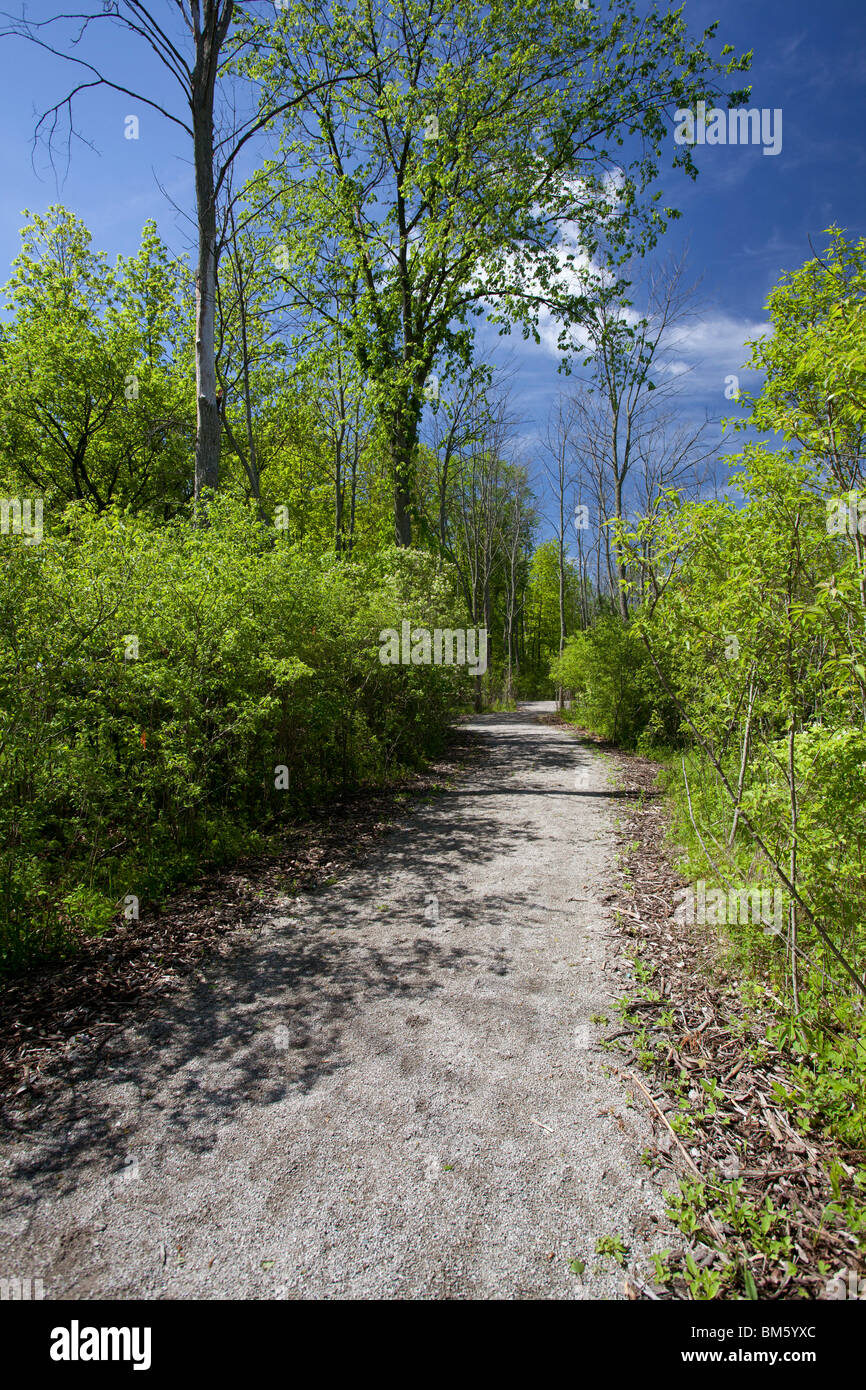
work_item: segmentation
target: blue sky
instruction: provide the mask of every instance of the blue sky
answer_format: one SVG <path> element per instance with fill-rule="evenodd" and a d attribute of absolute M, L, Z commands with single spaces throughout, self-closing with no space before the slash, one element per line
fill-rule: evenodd
<path fill-rule="evenodd" d="M 689 246 L 689 280 L 700 280 L 701 318 L 680 353 L 691 368 L 685 411 L 717 417 L 733 412 L 724 397 L 725 377 L 739 371 L 745 356 L 742 343 L 762 330 L 766 297 L 783 270 L 798 267 L 822 242 L 821 231 L 834 221 L 853 235 L 866 235 L 866 4 L 858 0 L 685 0 L 685 13 L 693 32 L 718 18 L 720 40 L 754 52 L 751 106 L 783 111 L 781 153 L 767 157 L 759 146 L 706 146 L 695 152 L 701 173 L 694 185 L 678 172 L 663 170 L 664 201 L 681 208 L 683 216 L 661 244 L 665 253 Z M 59 200 L 86 221 L 96 246 L 112 255 L 136 249 L 144 220 L 154 216 L 164 238 L 177 253 L 190 247 L 191 226 L 168 202 L 157 183 L 185 210 L 191 209 L 191 174 L 186 135 L 156 114 L 109 90 L 85 94 L 77 106 L 77 126 L 97 149 L 77 143 L 60 189 L 42 157 L 30 163 L 35 113 L 63 96 L 70 82 L 70 66 L 19 41 L 4 39 L 0 172 L 6 192 L 0 217 L 0 260 L 5 270 L 18 250 L 23 208 L 38 211 Z M 515 336 L 507 345 L 487 332 L 481 340 L 507 352 L 514 367 L 515 408 L 528 443 L 542 425 L 549 404 L 564 384 L 550 340 L 536 347 Z M 109 63 L 119 81 L 138 86 L 181 111 L 166 73 L 133 40 L 121 40 L 108 24 L 86 51 Z M 140 139 L 124 139 L 124 118 L 133 111 L 140 116 Z M 55 11 L 55 0 L 35 0 L 28 8 L 33 17 L 46 17 Z M 157 9 L 174 10 L 168 0 L 154 0 Z"/>
<path fill-rule="evenodd" d="M 742 345 L 763 330 L 767 296 L 784 271 L 797 268 L 824 244 L 823 230 L 834 222 L 856 237 L 866 235 L 866 9 L 863 0 L 723 0 L 686 0 L 685 11 L 694 32 L 719 19 L 719 39 L 732 43 L 738 52 L 753 48 L 751 107 L 783 110 L 781 153 L 765 156 L 759 146 L 706 146 L 694 152 L 701 173 L 694 183 L 673 171 L 663 172 L 664 200 L 683 212 L 660 245 L 660 253 L 688 251 L 689 281 L 699 281 L 700 319 L 681 353 L 691 366 L 684 408 L 689 415 L 731 416 L 737 410 L 724 396 L 726 376 L 737 374 L 744 389 L 757 385 L 757 377 L 739 369 L 749 354 Z M 551 396 L 568 384 L 557 374 L 553 347 L 521 353 L 518 361 L 522 415 L 537 426 Z M 741 435 L 730 447 L 741 448 Z"/>

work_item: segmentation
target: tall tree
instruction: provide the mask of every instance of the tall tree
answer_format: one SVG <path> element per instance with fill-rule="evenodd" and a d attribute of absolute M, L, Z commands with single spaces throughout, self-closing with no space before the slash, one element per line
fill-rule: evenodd
<path fill-rule="evenodd" d="M 575 409 L 574 400 L 560 394 L 550 411 L 543 447 L 543 465 L 554 509 L 553 527 L 557 546 L 559 618 L 559 656 L 562 656 L 567 634 L 565 593 L 566 585 L 566 528 L 571 526 L 574 511 L 568 501 L 574 487 L 574 462 L 572 452 L 572 437 Z M 562 708 L 563 692 L 561 684 L 557 689 L 557 705 Z"/>
<path fill-rule="evenodd" d="M 113 503 L 165 515 L 183 504 L 189 496 L 187 464 L 193 421 L 185 379 L 190 352 L 189 285 L 185 304 L 177 289 L 184 267 L 171 260 L 152 223 L 145 225 L 140 252 L 110 267 L 105 253 L 92 251 L 89 231 L 80 220 L 60 206 L 52 206 L 44 217 L 34 213 L 22 232 L 22 249 L 3 295 L 10 316 L 0 326 L 0 457 L 5 471 L 63 502 L 79 501 L 98 513 Z"/>
<path fill-rule="evenodd" d="M 539 313 L 549 311 L 560 322 L 564 349 L 591 302 L 593 258 L 617 265 L 627 249 L 652 244 L 670 214 L 651 190 L 668 135 L 667 110 L 721 97 L 715 75 L 746 71 L 749 59 L 710 54 L 715 25 L 697 40 L 688 36 L 681 9 L 640 15 L 635 0 L 623 0 L 608 14 L 563 0 L 360 0 L 348 6 L 335 0 L 288 0 L 272 41 L 247 67 L 291 113 L 262 203 L 275 210 L 286 292 L 324 315 L 334 272 L 341 273 L 352 308 L 352 344 L 361 370 L 370 382 L 392 469 L 395 533 L 399 545 L 412 544 L 418 434 L 428 380 L 436 366 L 472 360 L 471 318 L 485 313 L 505 331 L 514 323 L 537 338 Z M 347 60 L 367 73 L 338 90 L 317 80 Z M 670 142 L 674 164 L 696 173 L 689 147 Z M 568 225 L 576 240 L 565 246 L 560 233 Z M 725 92 L 733 102 L 745 93 Z"/>
<path fill-rule="evenodd" d="M 313 95 L 305 91 L 272 100 L 254 83 L 246 115 L 237 115 L 237 81 L 245 48 L 250 42 L 250 17 L 235 0 L 174 0 L 167 21 L 157 17 L 157 5 L 136 0 L 101 0 L 71 12 L 62 12 L 43 20 L 11 16 L 0 37 L 20 37 L 80 68 L 81 80 L 38 118 L 35 135 L 46 139 L 52 160 L 64 121 L 72 141 L 74 100 L 85 90 L 102 87 L 125 94 L 151 108 L 184 131 L 192 145 L 197 235 L 195 367 L 196 393 L 195 497 L 198 504 L 203 489 L 218 487 L 221 426 L 215 356 L 216 281 L 220 249 L 217 208 L 220 193 L 238 155 L 252 139 L 289 108 Z M 74 52 L 92 25 L 107 23 L 142 44 L 155 56 L 179 86 L 186 110 L 182 116 L 158 101 L 111 78 L 96 64 Z M 345 79 L 332 75 L 325 79 L 311 77 L 312 88 L 325 89 Z M 257 48 L 268 41 L 267 25 L 254 25 Z M 68 26 L 65 40 L 51 41 L 58 27 Z M 245 25 L 229 34 L 234 19 Z"/>
<path fill-rule="evenodd" d="M 518 467 L 514 471 L 512 490 L 507 506 L 502 531 L 504 602 L 503 629 L 503 699 L 507 706 L 514 697 L 514 678 L 519 666 L 517 639 L 518 625 L 522 618 L 527 596 L 529 555 L 536 518 L 534 500 L 529 488 L 525 469 Z"/>
<path fill-rule="evenodd" d="M 681 258 L 650 269 L 643 281 L 647 309 L 639 316 L 618 286 L 606 286 L 585 322 L 592 367 L 590 387 L 579 390 L 572 396 L 573 416 L 569 423 L 572 446 L 590 476 L 600 516 L 615 526 L 624 520 L 628 490 L 638 472 L 650 497 L 682 480 L 683 474 L 708 454 L 702 443 L 703 427 L 673 431 L 664 408 L 684 389 L 683 375 L 670 369 L 671 360 L 676 357 L 676 338 L 693 311 L 693 289 L 684 283 L 685 259 Z M 603 540 L 610 585 L 622 622 L 628 621 L 626 577 L 617 543 L 606 526 Z"/>

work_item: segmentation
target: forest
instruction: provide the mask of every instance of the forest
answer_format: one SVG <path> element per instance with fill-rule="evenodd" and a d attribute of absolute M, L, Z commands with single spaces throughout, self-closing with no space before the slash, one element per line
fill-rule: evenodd
<path fill-rule="evenodd" d="M 661 407 L 645 408 L 651 360 L 684 297 L 680 265 L 653 277 L 654 314 L 635 328 L 629 320 L 629 266 L 654 247 L 669 217 L 653 184 L 665 142 L 658 102 L 737 94 L 732 81 L 749 64 L 708 35 L 688 46 L 684 20 L 625 7 L 612 24 L 570 1 L 492 7 L 403 5 L 393 7 L 184 5 L 194 64 L 145 5 L 107 5 L 86 21 L 70 58 L 77 79 L 114 84 L 86 55 L 90 32 L 105 22 L 153 48 L 183 99 L 161 110 L 188 142 L 196 179 L 196 246 L 188 258 L 173 256 L 150 220 L 137 253 L 111 264 L 79 217 L 59 204 L 29 216 L 4 297 L 0 342 L 0 463 L 4 487 L 2 963 L 13 970 L 113 921 L 128 895 L 142 905 L 206 856 L 233 854 L 292 807 L 410 763 L 436 747 L 467 694 L 465 671 L 375 663 L 380 630 L 410 623 L 487 631 L 487 675 L 474 677 L 474 707 L 552 691 L 549 665 L 570 634 L 612 609 L 627 618 L 622 562 L 606 517 L 625 515 L 626 472 L 640 470 L 648 501 L 689 469 L 700 443 L 671 430 Z M 559 500 L 555 539 L 547 538 L 509 404 L 508 369 L 494 368 L 473 347 L 478 317 L 537 336 L 541 312 L 555 316 L 566 361 L 594 361 L 608 391 L 572 392 L 551 429 L 546 461 Z M 59 161 L 76 118 L 72 95 L 36 124 L 50 159 Z M 575 430 L 592 435 L 595 459 L 573 500 Z M 24 20 L 15 36 L 55 47 L 65 24 Z M 622 461 L 605 436 L 609 409 L 628 420 Z M 269 156 L 248 171 L 244 155 L 266 136 Z M 572 523 L 591 500 L 593 529 L 573 532 Z M 676 146 L 672 163 L 694 173 L 690 147 Z"/>
<path fill-rule="evenodd" d="M 191 177 L 184 251 L 158 216 L 144 219 L 137 251 L 115 257 L 63 199 L 23 215 L 19 249 L 0 299 L 0 977 L 16 983 L 159 909 L 183 886 L 280 845 L 313 812 L 396 785 L 446 752 L 455 724 L 553 701 L 559 726 L 656 763 L 681 878 L 716 893 L 777 893 L 774 921 L 705 916 L 748 991 L 773 1013 L 769 1036 L 788 1066 L 775 1098 L 804 1134 L 817 1130 L 839 1147 L 837 1208 L 862 1255 L 866 1052 L 866 239 L 834 223 L 781 274 L 763 309 L 768 327 L 731 366 L 757 384 L 729 391 L 718 427 L 690 410 L 679 337 L 701 314 L 687 255 L 666 242 L 707 152 L 671 135 L 675 116 L 748 107 L 751 57 L 712 27 L 694 32 L 687 11 L 623 0 L 610 9 L 573 0 L 281 0 L 277 5 L 214 0 L 108 0 L 75 13 L 5 18 L 2 42 L 58 57 L 69 88 L 40 95 L 34 142 L 54 168 L 78 159 L 77 104 L 86 88 L 165 123 Z M 518 365 L 490 345 L 555 343 L 561 375 L 542 428 L 534 433 L 521 413 Z M 740 1269 L 714 1283 L 689 1276 L 690 1298 L 758 1296 Z M 130 78 L 103 31 L 152 78 Z"/>

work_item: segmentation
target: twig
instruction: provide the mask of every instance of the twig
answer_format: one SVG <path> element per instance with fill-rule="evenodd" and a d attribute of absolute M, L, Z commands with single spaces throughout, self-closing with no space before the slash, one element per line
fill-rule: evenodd
<path fill-rule="evenodd" d="M 531 1122 L 543 1129 L 547 1132 L 551 1134 L 555 1134 L 555 1131 L 549 1127 L 545 1125 L 535 1117 L 530 1117 Z"/>
<path fill-rule="evenodd" d="M 703 1176 L 683 1146 L 663 1112 L 647 1088 L 632 1072 L 625 1073 L 632 1079 L 650 1102 L 655 1112 L 668 1130 L 687 1165 L 696 1176 L 700 1178 Z"/>

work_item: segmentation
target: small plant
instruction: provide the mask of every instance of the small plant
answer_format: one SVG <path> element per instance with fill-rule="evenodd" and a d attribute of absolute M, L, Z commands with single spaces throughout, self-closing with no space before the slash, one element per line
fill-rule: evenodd
<path fill-rule="evenodd" d="M 596 1242 L 595 1253 L 600 1256 L 612 1258 L 619 1266 L 623 1266 L 629 1250 L 622 1237 L 616 1234 L 601 1236 Z"/>
<path fill-rule="evenodd" d="M 692 1115 L 689 1111 L 687 1104 L 681 1101 L 679 1112 L 669 1121 L 674 1132 L 680 1139 L 694 1140 L 698 1138 L 698 1132 Z"/>
<path fill-rule="evenodd" d="M 652 1257 L 654 1268 L 654 1282 L 661 1287 L 666 1287 L 673 1280 L 673 1271 L 670 1265 L 671 1250 L 667 1249 L 660 1252 L 653 1252 Z"/>
<path fill-rule="evenodd" d="M 635 953 L 632 958 L 632 964 L 634 971 L 636 980 L 639 985 L 645 985 L 652 979 L 655 972 L 655 967 L 647 965 L 640 957 L 638 953 Z"/>
<path fill-rule="evenodd" d="M 692 1254 L 687 1253 L 685 1263 L 685 1281 L 691 1298 L 696 1301 L 711 1301 L 719 1296 L 726 1284 L 725 1272 L 711 1267 L 699 1267 L 696 1263 Z"/>

